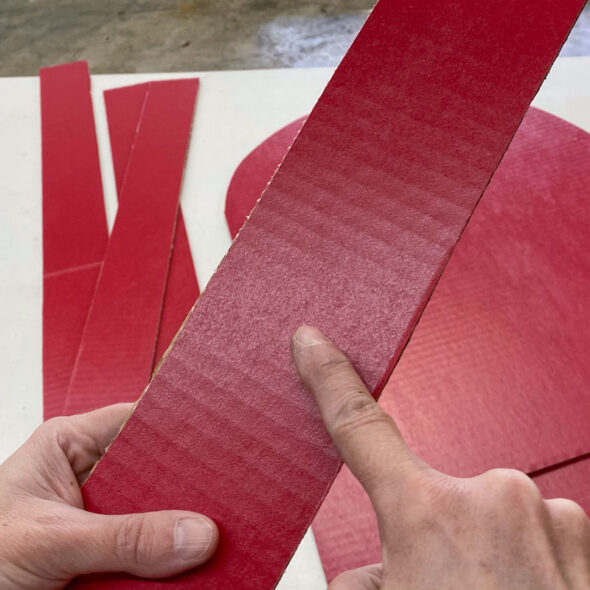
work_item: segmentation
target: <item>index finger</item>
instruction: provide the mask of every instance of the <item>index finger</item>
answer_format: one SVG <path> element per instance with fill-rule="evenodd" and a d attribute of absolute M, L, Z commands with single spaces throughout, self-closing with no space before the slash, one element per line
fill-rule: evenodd
<path fill-rule="evenodd" d="M 347 357 L 317 329 L 309 326 L 301 326 L 292 338 L 292 352 L 295 364 L 304 384 L 314 397 L 319 408 L 326 427 L 345 462 L 373 500 L 380 489 L 387 488 L 393 483 L 397 486 L 407 483 L 409 473 L 422 467 L 414 454 L 408 449 L 393 419 L 376 403 Z"/>

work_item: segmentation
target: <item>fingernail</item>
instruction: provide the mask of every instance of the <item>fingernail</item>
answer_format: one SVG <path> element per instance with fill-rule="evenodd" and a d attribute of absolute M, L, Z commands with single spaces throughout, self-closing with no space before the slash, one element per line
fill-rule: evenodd
<path fill-rule="evenodd" d="M 294 334 L 293 340 L 296 345 L 301 348 L 322 344 L 329 343 L 329 339 L 320 332 L 317 328 L 310 326 L 301 326 Z"/>
<path fill-rule="evenodd" d="M 214 538 L 214 529 L 212 524 L 206 518 L 185 518 L 178 521 L 175 528 L 175 533 L 174 540 L 176 553 L 187 561 L 195 561 L 204 556 L 210 548 Z"/>

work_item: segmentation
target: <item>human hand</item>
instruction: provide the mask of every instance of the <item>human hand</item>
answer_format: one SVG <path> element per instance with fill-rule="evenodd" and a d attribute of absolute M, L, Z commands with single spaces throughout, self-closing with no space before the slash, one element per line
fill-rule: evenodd
<path fill-rule="evenodd" d="M 507 469 L 494 469 L 476 477 L 463 479 L 447 476 L 426 465 L 407 448 L 392 418 L 377 405 L 345 355 L 315 328 L 302 327 L 294 335 L 292 345 L 294 361 L 305 385 L 315 398 L 326 426 L 344 460 L 369 495 L 377 516 L 382 547 L 382 563 L 341 574 L 329 585 L 329 590 L 441 590 L 461 589 L 496 590 L 586 590 L 590 587 L 590 522 L 582 508 L 574 502 L 563 499 L 543 500 L 533 481 L 521 472 Z"/>
<path fill-rule="evenodd" d="M 120 571 L 149 578 L 166 577 L 200 565 L 209 559 L 215 550 L 219 534 L 214 523 L 205 516 L 185 511 L 166 511 L 119 516 L 99 515 L 85 512 L 80 488 L 93 466 L 119 431 L 133 404 L 119 404 L 86 414 L 50 420 L 38 428 L 26 443 L 0 466 L 0 590 L 50 590 L 63 588 L 74 576 L 87 573 Z"/>

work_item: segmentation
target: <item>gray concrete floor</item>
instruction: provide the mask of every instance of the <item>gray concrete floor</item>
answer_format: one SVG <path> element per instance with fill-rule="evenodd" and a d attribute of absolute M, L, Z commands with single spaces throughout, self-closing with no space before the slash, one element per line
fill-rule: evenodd
<path fill-rule="evenodd" d="M 88 59 L 92 73 L 183 71 L 283 67 L 330 66 L 337 64 L 367 16 L 374 0 L 320 0 L 304 2 L 291 0 L 0 0 L 0 76 L 36 74 L 39 67 L 79 59 Z M 590 55 L 590 0 L 563 50 L 562 55 Z"/>

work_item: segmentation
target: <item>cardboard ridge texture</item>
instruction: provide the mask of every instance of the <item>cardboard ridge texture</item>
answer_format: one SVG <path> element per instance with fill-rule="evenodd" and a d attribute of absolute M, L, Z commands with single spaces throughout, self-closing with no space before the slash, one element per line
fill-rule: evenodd
<path fill-rule="evenodd" d="M 321 423 L 318 412 L 297 379 L 290 360 L 289 338 L 301 323 L 316 324 L 347 353 L 372 392 L 378 395 L 401 353 L 459 237 L 582 6 L 583 0 L 518 2 L 504 0 L 415 5 L 395 0 L 381 0 L 335 73 L 259 203 L 197 303 L 132 416 L 82 489 L 86 507 L 101 514 L 172 508 L 202 511 L 220 525 L 221 539 L 217 553 L 206 566 L 169 581 L 144 581 L 116 575 L 75 581 L 73 587 L 98 588 L 234 588 L 261 590 L 274 588 L 342 464 Z"/>

